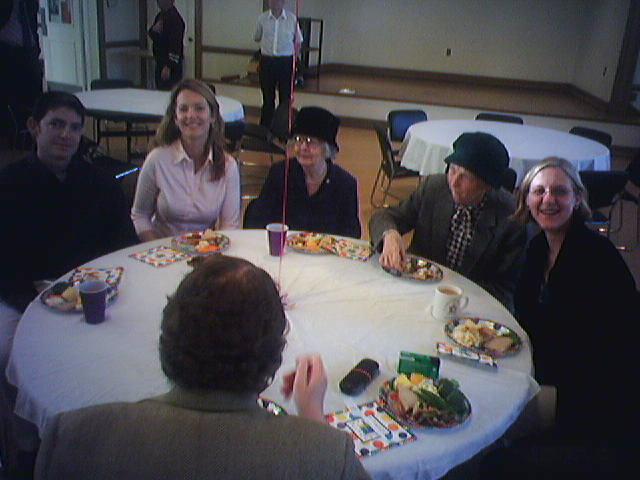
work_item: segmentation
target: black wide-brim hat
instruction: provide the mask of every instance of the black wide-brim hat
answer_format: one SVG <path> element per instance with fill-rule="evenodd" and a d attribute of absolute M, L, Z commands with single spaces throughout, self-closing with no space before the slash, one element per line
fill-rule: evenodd
<path fill-rule="evenodd" d="M 452 163 L 460 166 L 470 171 L 494 188 L 496 189 L 500 188 L 503 176 L 509 164 L 509 155 L 505 146 L 495 136 L 482 132 L 468 132 L 461 135 L 457 138 L 453 144 L 453 153 L 444 159 L 445 163 L 448 165 Z"/>
<path fill-rule="evenodd" d="M 295 118 L 295 122 L 292 131 L 292 135 L 305 135 L 316 138 L 324 141 L 338 150 L 339 148 L 336 142 L 337 133 L 340 123 L 340 119 L 327 110 L 319 107 L 305 107 L 300 109 Z"/>

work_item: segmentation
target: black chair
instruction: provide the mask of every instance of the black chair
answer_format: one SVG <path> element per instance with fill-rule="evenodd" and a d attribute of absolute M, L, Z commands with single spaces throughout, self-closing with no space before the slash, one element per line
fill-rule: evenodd
<path fill-rule="evenodd" d="M 588 202 L 593 214 L 592 219 L 587 224 L 601 233 L 606 233 L 607 237 L 621 229 L 623 216 L 622 203 L 622 196 L 629 177 L 627 171 L 581 171 L 580 176 L 588 194 Z M 616 206 L 619 206 L 620 224 L 617 228 L 613 229 L 611 225 L 613 212 Z M 598 210 L 608 208 L 606 215 Z"/>
<path fill-rule="evenodd" d="M 255 217 L 255 208 L 257 199 L 251 199 L 246 207 L 243 218 L 243 229 L 249 229 L 262 228 L 262 226 L 259 226 L 259 223 Z"/>
<path fill-rule="evenodd" d="M 388 113 L 387 122 L 390 142 L 402 142 L 409 127 L 416 123 L 420 122 L 427 121 L 427 114 L 422 110 L 393 110 Z"/>
<path fill-rule="evenodd" d="M 632 202 L 636 207 L 636 240 L 633 248 L 637 247 L 640 243 L 640 194 L 633 194 L 626 187 L 622 194 L 622 200 Z M 640 152 L 635 157 L 629 164 L 625 170 L 628 176 L 628 181 L 637 188 L 640 189 Z"/>
<path fill-rule="evenodd" d="M 476 115 L 475 120 L 480 120 L 501 122 L 518 124 L 523 125 L 524 123 L 523 119 L 517 116 L 510 115 L 485 112 L 482 112 Z"/>
<path fill-rule="evenodd" d="M 507 169 L 504 173 L 502 177 L 501 186 L 506 190 L 511 193 L 513 193 L 515 189 L 515 186 L 517 178 L 517 174 L 515 170 L 508 166 Z"/>
<path fill-rule="evenodd" d="M 97 169 L 102 171 L 113 177 L 120 183 L 127 177 L 138 172 L 140 168 L 129 163 L 126 163 L 113 158 L 106 154 L 97 143 L 84 136 L 80 140 L 79 152 L 86 160 L 94 165 Z"/>
<path fill-rule="evenodd" d="M 224 129 L 224 135 L 228 151 L 235 155 L 236 155 L 240 148 L 240 143 L 242 138 L 244 134 L 245 127 L 245 123 L 242 119 L 238 121 L 225 122 Z"/>
<path fill-rule="evenodd" d="M 600 143 L 610 149 L 612 144 L 612 136 L 605 132 L 587 127 L 575 126 L 569 130 L 569 133 L 593 140 Z"/>
<path fill-rule="evenodd" d="M 391 145 L 387 136 L 386 129 L 380 126 L 375 127 L 381 153 L 381 162 L 371 192 L 370 199 L 372 206 L 377 207 L 384 206 L 387 195 L 399 200 L 401 198 L 389 192 L 391 184 L 394 180 L 405 178 L 416 178 L 419 182 L 420 177 L 419 173 L 401 166 L 394 160 Z M 378 185 L 383 191 L 382 203 L 377 204 L 373 201 Z M 385 187 L 385 182 L 384 177 L 386 177 L 387 182 Z"/>

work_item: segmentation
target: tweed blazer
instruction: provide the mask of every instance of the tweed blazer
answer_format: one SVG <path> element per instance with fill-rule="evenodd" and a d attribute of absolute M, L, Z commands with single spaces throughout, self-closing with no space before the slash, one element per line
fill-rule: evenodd
<path fill-rule="evenodd" d="M 505 190 L 501 189 L 488 192 L 485 203 L 477 219 L 472 240 L 457 271 L 482 287 L 495 297 L 513 312 L 513 296 L 523 256 L 526 239 L 525 229 L 510 219 L 515 209 L 515 201 L 512 195 Z M 437 174 L 426 177 L 419 188 L 406 200 L 397 206 L 379 210 L 374 213 L 370 221 L 369 227 L 372 244 L 380 252 L 382 248 L 382 238 L 385 231 L 391 229 L 397 229 L 402 235 L 413 230 L 413 235 L 408 252 L 427 258 L 446 266 L 447 243 L 451 219 L 455 207 L 445 174 Z"/>
<path fill-rule="evenodd" d="M 364 479 L 370 478 L 356 457 L 352 440 L 344 433 L 322 424 L 295 416 L 276 416 L 257 406 L 257 395 L 241 395 L 227 392 L 195 393 L 176 388 L 167 394 L 135 403 L 116 403 L 94 406 L 58 415 L 47 428 L 37 457 L 35 479 L 95 480 L 108 479 L 164 480 L 249 479 Z"/>

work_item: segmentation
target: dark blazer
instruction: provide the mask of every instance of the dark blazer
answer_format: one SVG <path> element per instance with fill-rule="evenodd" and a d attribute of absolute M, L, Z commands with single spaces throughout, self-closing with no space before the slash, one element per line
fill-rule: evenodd
<path fill-rule="evenodd" d="M 28 21 L 33 32 L 37 32 L 38 24 L 37 16 L 38 8 L 38 0 L 23 0 L 25 3 Z M 3 0 L 0 4 L 0 29 L 3 28 L 10 18 L 14 3 L 18 0 Z M 39 47 L 36 42 L 34 48 L 39 54 Z"/>
<path fill-rule="evenodd" d="M 291 159 L 289 165 L 286 217 L 285 223 L 293 230 L 304 230 L 359 238 L 361 234 L 356 180 L 351 174 L 327 159 L 327 174 L 317 193 L 309 197 L 303 170 L 297 160 Z M 263 228 L 269 223 L 282 221 L 282 210 L 285 181 L 285 162 L 281 161 L 272 166 L 263 186 L 259 197 L 252 206 L 251 216 L 246 221 L 247 228 Z"/>
<path fill-rule="evenodd" d="M 509 310 L 513 311 L 513 295 L 526 240 L 525 230 L 509 218 L 515 210 L 515 202 L 512 195 L 504 190 L 490 190 L 487 196 L 486 201 L 477 221 L 471 244 L 468 247 L 458 272 L 481 286 L 505 305 Z M 381 251 L 383 233 L 390 229 L 397 229 L 402 235 L 413 230 L 413 237 L 408 251 L 446 266 L 446 250 L 451 218 L 454 212 L 454 204 L 445 173 L 426 177 L 420 187 L 407 199 L 398 206 L 379 210 L 374 213 L 369 224 L 371 241 L 375 248 Z"/>
<path fill-rule="evenodd" d="M 544 273 L 548 260 L 548 244 L 544 233 L 540 233 L 531 240 L 515 297 L 518 320 L 529 335 L 534 349 L 535 377 L 540 382 L 557 386 L 557 418 L 559 434 L 575 439 L 590 438 L 600 441 L 621 441 L 625 436 L 624 432 L 636 436 L 638 427 L 637 399 L 634 394 L 625 393 L 625 388 L 637 378 L 637 342 L 636 327 L 640 318 L 640 304 L 633 277 L 620 254 L 608 239 L 590 230 L 581 222 L 575 222 L 565 238 L 555 263 L 545 283 Z"/>
<path fill-rule="evenodd" d="M 218 392 L 206 394 L 195 394 L 176 388 L 168 394 L 136 403 L 117 403 L 96 406 L 58 415 L 47 428 L 39 450 L 35 473 L 35 479 L 93 480 L 110 479 L 126 480 L 253 479 L 277 480 L 368 479 L 368 475 L 355 455 L 353 443 L 349 436 L 328 426 L 295 416 L 274 416 L 256 405 L 257 396 Z"/>

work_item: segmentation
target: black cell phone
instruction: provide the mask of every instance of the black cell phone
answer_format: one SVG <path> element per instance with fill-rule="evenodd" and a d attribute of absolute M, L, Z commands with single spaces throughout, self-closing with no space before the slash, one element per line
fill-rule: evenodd
<path fill-rule="evenodd" d="M 342 392 L 347 395 L 354 396 L 358 395 L 364 391 L 371 382 L 379 373 L 379 364 L 374 360 L 367 358 L 363 359 L 352 369 L 348 373 L 339 383 L 339 387 Z"/>

